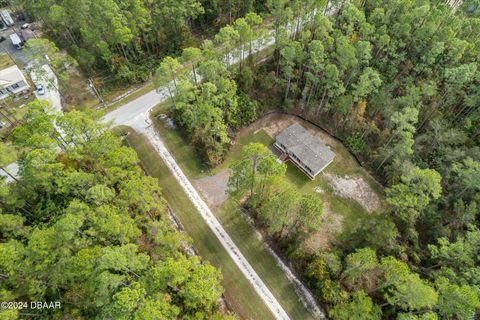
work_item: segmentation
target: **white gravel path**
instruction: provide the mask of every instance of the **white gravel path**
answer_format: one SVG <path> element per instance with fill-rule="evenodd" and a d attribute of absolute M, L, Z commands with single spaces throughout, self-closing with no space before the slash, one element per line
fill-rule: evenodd
<path fill-rule="evenodd" d="M 31 71 L 30 75 L 35 85 L 39 84 L 43 84 L 45 92 L 42 96 L 38 94 L 37 90 L 33 91 L 38 100 L 45 100 L 49 101 L 56 112 L 62 112 L 61 98 L 60 94 L 58 90 L 59 86 L 57 77 L 49 65 L 46 64 L 42 66 L 43 71 L 35 70 L 37 71 Z"/>
<path fill-rule="evenodd" d="M 157 133 L 149 122 L 149 111 L 158 104 L 168 99 L 168 86 L 172 87 L 172 82 L 157 90 L 153 90 L 109 113 L 104 117 L 104 121 L 111 122 L 115 125 L 126 125 L 143 134 L 147 137 L 171 171 L 205 221 L 220 241 L 230 256 L 272 313 L 276 319 L 290 319 L 287 313 L 240 251 L 233 241 L 185 175 L 172 156 Z M 312 295 L 295 276 L 287 266 L 276 255 L 273 251 L 269 250 L 287 277 L 296 287 L 299 298 L 314 315 L 317 319 L 326 319 L 325 315 L 315 301 Z M 264 38 L 260 39 L 253 44 L 253 53 L 258 52 L 275 43 L 271 32 Z M 239 50 L 229 57 L 229 63 L 234 64 L 238 62 Z M 56 101 L 52 101 L 56 109 L 61 108 Z M 293 26 L 288 27 L 292 30 Z"/>
<path fill-rule="evenodd" d="M 198 210 L 202 217 L 220 241 L 230 256 L 272 313 L 276 319 L 290 319 L 286 312 L 238 248 L 183 172 L 171 154 L 150 122 L 149 112 L 154 107 L 168 99 L 168 87 L 173 91 L 172 81 L 165 86 L 156 90 L 153 90 L 142 96 L 107 114 L 104 119 L 116 125 L 126 125 L 131 127 L 139 133 L 144 134 L 155 148 L 194 205 Z M 326 319 L 325 314 L 318 305 L 310 292 L 273 251 L 269 251 L 297 290 L 296 291 L 299 296 L 299 300 L 303 302 L 307 309 L 311 310 L 316 319 Z M 273 32 L 269 32 L 265 37 L 257 40 L 252 46 L 254 54 L 274 44 Z M 239 50 L 229 57 L 229 63 L 234 64 L 238 62 L 239 56 Z M 293 24 L 286 28 L 293 31 Z"/>
<path fill-rule="evenodd" d="M 155 129 L 149 122 L 148 113 L 137 116 L 126 124 L 138 132 L 145 135 L 169 168 L 176 179 L 199 212 L 204 220 L 220 241 L 229 255 L 241 271 L 251 284 L 260 297 L 271 311 L 276 319 L 290 319 L 287 313 L 273 295 L 265 284 L 246 259 L 217 219 L 180 168 L 171 154 L 167 149 Z"/>

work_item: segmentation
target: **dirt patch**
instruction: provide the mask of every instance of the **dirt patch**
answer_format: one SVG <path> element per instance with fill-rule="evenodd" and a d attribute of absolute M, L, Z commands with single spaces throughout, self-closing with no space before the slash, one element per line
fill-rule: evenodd
<path fill-rule="evenodd" d="M 321 249 L 325 250 L 329 249 L 337 234 L 339 232 L 342 230 L 343 220 L 343 216 L 339 214 L 334 212 L 329 208 L 328 203 L 325 203 L 323 211 L 321 226 L 319 231 L 313 234 L 305 241 L 303 245 L 307 252 L 313 253 Z"/>
<path fill-rule="evenodd" d="M 337 144 L 338 142 L 326 133 L 320 130 L 316 127 L 292 115 L 280 114 L 269 114 L 262 117 L 247 127 L 241 129 L 238 134 L 240 137 L 242 136 L 254 134 L 263 129 L 270 137 L 274 138 L 282 131 L 291 125 L 295 123 L 300 123 L 304 127 L 314 136 L 318 138 L 323 142 L 328 145 L 333 146 Z"/>
<path fill-rule="evenodd" d="M 204 177 L 193 181 L 194 186 L 197 188 L 205 199 L 209 206 L 216 207 L 220 206 L 227 198 L 226 192 L 229 175 L 229 170 L 224 170 L 213 176 Z"/>
<path fill-rule="evenodd" d="M 324 173 L 325 178 L 328 180 L 333 189 L 335 194 L 339 196 L 352 199 L 356 201 L 368 212 L 373 212 L 379 210 L 381 205 L 380 200 L 378 196 L 372 188 L 360 177 L 352 177 L 346 176 L 342 177 L 334 174 L 328 173 Z"/>

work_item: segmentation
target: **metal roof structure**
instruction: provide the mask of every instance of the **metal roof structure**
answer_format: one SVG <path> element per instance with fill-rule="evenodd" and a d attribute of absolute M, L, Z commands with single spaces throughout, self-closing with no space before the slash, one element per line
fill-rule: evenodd
<path fill-rule="evenodd" d="M 280 145 L 290 156 L 294 155 L 293 160 L 297 160 L 305 167 L 310 170 L 312 175 L 315 176 L 325 168 L 329 164 L 333 161 L 335 154 L 328 146 L 323 143 L 317 138 L 312 135 L 303 127 L 300 124 L 296 123 L 283 130 L 276 138 L 276 144 Z"/>

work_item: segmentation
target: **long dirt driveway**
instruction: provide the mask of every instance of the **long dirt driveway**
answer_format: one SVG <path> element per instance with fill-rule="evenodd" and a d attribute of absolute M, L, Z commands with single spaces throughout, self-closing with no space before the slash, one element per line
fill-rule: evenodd
<path fill-rule="evenodd" d="M 157 105 L 167 100 L 168 94 L 168 87 L 172 88 L 172 82 L 157 90 L 153 90 L 142 96 L 107 114 L 103 120 L 113 122 L 114 125 L 123 125 L 130 126 L 139 133 L 145 135 L 161 157 L 205 221 L 219 240 L 232 259 L 275 317 L 277 319 L 290 319 L 288 315 L 284 309 L 252 267 L 217 219 L 208 206 L 201 197 L 183 172 L 171 154 L 167 149 L 158 134 L 150 123 L 149 112 Z M 272 31 L 268 35 L 255 41 L 252 46 L 252 53 L 260 52 L 273 44 L 274 40 Z M 326 319 L 325 314 L 315 302 L 312 298 L 310 309 L 316 319 Z M 241 56 L 237 53 L 229 56 L 229 65 L 238 63 L 238 57 Z M 288 31 L 293 32 L 296 24 L 291 24 L 286 26 Z M 303 22 L 307 22 L 316 13 L 314 12 L 305 17 Z"/>
<path fill-rule="evenodd" d="M 161 157 L 196 208 L 210 228 L 220 241 L 225 249 L 244 275 L 246 277 L 260 297 L 271 311 L 276 319 L 290 319 L 287 313 L 249 263 L 243 255 L 207 205 L 200 196 L 168 150 L 150 122 L 148 112 L 138 116 L 124 124 L 130 126 L 136 131 L 145 135 Z"/>

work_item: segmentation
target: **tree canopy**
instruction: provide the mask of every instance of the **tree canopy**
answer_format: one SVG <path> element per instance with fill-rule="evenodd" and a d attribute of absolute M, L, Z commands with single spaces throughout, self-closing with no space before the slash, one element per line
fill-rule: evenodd
<path fill-rule="evenodd" d="M 50 319 L 79 318 L 126 319 L 162 319 L 223 317 L 218 308 L 218 301 L 223 292 L 220 271 L 195 256 L 188 256 L 183 248 L 191 244 L 188 236 L 174 229 L 167 216 L 167 206 L 157 181 L 145 175 L 140 168 L 136 153 L 126 146 L 104 125 L 98 122 L 98 113 L 73 111 L 64 115 L 55 115 L 45 112 L 46 104 L 38 101 L 28 104 L 27 120 L 13 132 L 14 145 L 21 148 L 19 163 L 20 175 L 17 180 L 7 184 L 1 180 L 0 205 L 0 289 L 3 301 L 62 301 L 61 309 L 27 310 L 37 316 Z M 25 310 L 0 310 L 0 318 L 21 319 Z"/>

